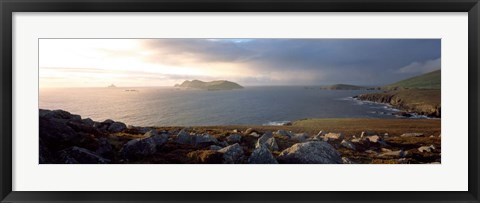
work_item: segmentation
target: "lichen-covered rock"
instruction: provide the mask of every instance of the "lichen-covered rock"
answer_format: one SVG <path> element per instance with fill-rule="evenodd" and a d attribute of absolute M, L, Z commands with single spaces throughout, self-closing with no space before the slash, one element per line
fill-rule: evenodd
<path fill-rule="evenodd" d="M 290 138 L 294 136 L 293 133 L 285 130 L 279 130 L 274 134 L 278 134 L 277 135 L 286 137 Z"/>
<path fill-rule="evenodd" d="M 198 134 L 193 137 L 193 141 L 195 145 L 203 144 L 208 143 L 206 144 L 211 144 L 218 143 L 218 140 L 214 137 L 213 136 L 206 133 L 204 134 Z"/>
<path fill-rule="evenodd" d="M 175 141 L 180 144 L 194 144 L 194 140 L 193 136 L 192 136 L 188 133 L 187 129 L 182 129 L 176 136 Z"/>
<path fill-rule="evenodd" d="M 238 134 L 234 133 L 236 134 L 232 134 L 230 135 L 226 138 L 228 142 L 232 143 L 236 143 L 241 141 L 242 136 Z"/>
<path fill-rule="evenodd" d="M 253 132 L 256 132 L 253 128 L 249 128 L 244 131 L 244 135 L 249 135 Z"/>
<path fill-rule="evenodd" d="M 273 137 L 273 135 L 269 134 L 265 134 L 261 136 L 257 141 L 255 145 L 255 148 L 259 147 L 261 145 L 265 144 L 268 139 Z"/>
<path fill-rule="evenodd" d="M 215 150 L 216 151 L 222 149 L 223 147 L 216 145 L 210 145 L 209 148 L 211 150 Z"/>
<path fill-rule="evenodd" d="M 422 146 L 418 148 L 418 151 L 421 152 L 433 152 L 431 151 L 435 150 L 435 146 L 431 145 L 429 146 Z"/>
<path fill-rule="evenodd" d="M 217 151 L 223 154 L 223 163 L 228 164 L 235 164 L 242 163 L 242 162 L 244 158 L 244 153 L 242 147 L 237 143 L 228 146 Z"/>
<path fill-rule="evenodd" d="M 354 144 L 346 140 L 341 140 L 343 141 L 339 144 L 344 147 L 352 150 L 356 150 L 356 148 Z"/>
<path fill-rule="evenodd" d="M 310 142 L 299 143 L 295 144 L 289 148 L 285 149 L 277 158 L 280 163 L 295 164 L 341 164 L 342 160 L 339 152 L 334 149 L 331 145 L 326 142 L 320 141 L 308 141 Z"/>
<path fill-rule="evenodd" d="M 164 144 L 168 139 L 168 134 L 158 134 L 155 129 L 150 131 L 145 134 L 146 138 L 130 140 L 124 145 L 120 151 L 121 157 L 128 160 L 133 160 L 146 157 L 156 153 L 158 147 Z"/>
<path fill-rule="evenodd" d="M 272 137 L 268 139 L 267 140 L 265 143 L 265 144 L 270 151 L 278 151 L 279 149 L 278 145 L 274 137 Z"/>
<path fill-rule="evenodd" d="M 264 146 L 266 146 L 269 150 L 274 151 L 278 151 L 279 148 L 278 147 L 277 143 L 275 139 L 271 133 L 267 133 L 263 135 L 256 141 L 255 148 L 258 148 L 263 145 Z"/>
<path fill-rule="evenodd" d="M 261 145 L 255 149 L 252 153 L 248 160 L 248 163 L 253 164 L 278 164 L 277 160 L 274 157 L 265 145 Z"/>
<path fill-rule="evenodd" d="M 253 132 L 248 135 L 256 138 L 260 137 L 260 133 L 259 135 L 257 132 Z"/>
<path fill-rule="evenodd" d="M 329 140 L 336 140 L 343 139 L 343 137 L 342 133 L 328 133 L 324 135 L 324 139 L 325 138 Z"/>
<path fill-rule="evenodd" d="M 306 133 L 298 133 L 294 134 L 291 138 L 291 139 L 299 142 L 303 142 L 307 140 L 308 136 L 308 134 Z"/>

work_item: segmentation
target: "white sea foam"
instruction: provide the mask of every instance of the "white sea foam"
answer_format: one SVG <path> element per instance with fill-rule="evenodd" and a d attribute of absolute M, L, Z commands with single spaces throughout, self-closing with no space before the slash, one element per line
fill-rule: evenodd
<path fill-rule="evenodd" d="M 265 126 L 282 126 L 290 122 L 291 121 L 269 121 L 269 122 L 262 124 Z"/>

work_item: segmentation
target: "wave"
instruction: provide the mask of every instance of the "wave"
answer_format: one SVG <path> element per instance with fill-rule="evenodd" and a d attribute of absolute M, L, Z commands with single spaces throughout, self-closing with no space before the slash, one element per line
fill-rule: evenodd
<path fill-rule="evenodd" d="M 266 126 L 282 126 L 288 123 L 290 123 L 290 121 L 270 121 L 261 125 Z"/>

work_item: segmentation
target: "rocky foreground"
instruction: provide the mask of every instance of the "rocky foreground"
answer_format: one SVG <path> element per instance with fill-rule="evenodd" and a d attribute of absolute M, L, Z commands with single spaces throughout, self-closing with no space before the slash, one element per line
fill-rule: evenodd
<path fill-rule="evenodd" d="M 391 135 L 383 129 L 379 132 L 369 130 L 361 132 L 347 127 L 338 127 L 347 122 L 330 119 L 327 123 L 339 130 L 329 132 L 318 130 L 318 121 L 310 120 L 296 122 L 291 126 L 229 126 L 195 127 L 188 128 L 176 127 L 142 127 L 128 126 L 123 123 L 111 120 L 99 122 L 60 110 L 40 110 L 39 118 L 40 136 L 40 164 L 132 164 L 137 163 L 170 164 L 184 163 L 195 164 L 344 164 L 392 163 L 396 164 L 419 163 L 440 163 L 441 153 L 439 129 L 430 130 L 429 125 L 438 125 L 427 120 L 424 126 L 412 126 L 408 128 L 403 128 L 406 132 L 398 135 L 398 127 Z M 375 122 L 382 125 L 382 119 L 374 119 L 363 122 L 366 126 L 369 122 Z M 409 130 L 423 129 L 426 125 L 428 129 L 421 132 L 413 132 Z M 390 120 L 385 123 L 397 122 Z"/>

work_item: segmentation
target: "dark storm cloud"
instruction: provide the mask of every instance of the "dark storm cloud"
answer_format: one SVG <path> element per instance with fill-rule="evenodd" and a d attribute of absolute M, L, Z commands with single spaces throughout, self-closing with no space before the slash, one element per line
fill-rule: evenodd
<path fill-rule="evenodd" d="M 317 84 L 346 83 L 364 85 L 379 85 L 394 82 L 402 79 L 434 70 L 440 69 L 441 44 L 439 39 L 247 39 L 153 39 L 144 41 L 144 45 L 148 50 L 152 50 L 156 53 L 145 59 L 152 62 L 176 64 L 189 63 L 242 63 L 259 75 L 243 79 L 247 81 L 261 80 L 266 82 L 270 81 L 268 73 L 283 74 L 291 78 L 300 80 L 305 79 L 304 84 Z M 308 75 L 313 77 L 304 78 L 299 75 Z M 299 77 L 295 78 L 297 73 Z"/>

